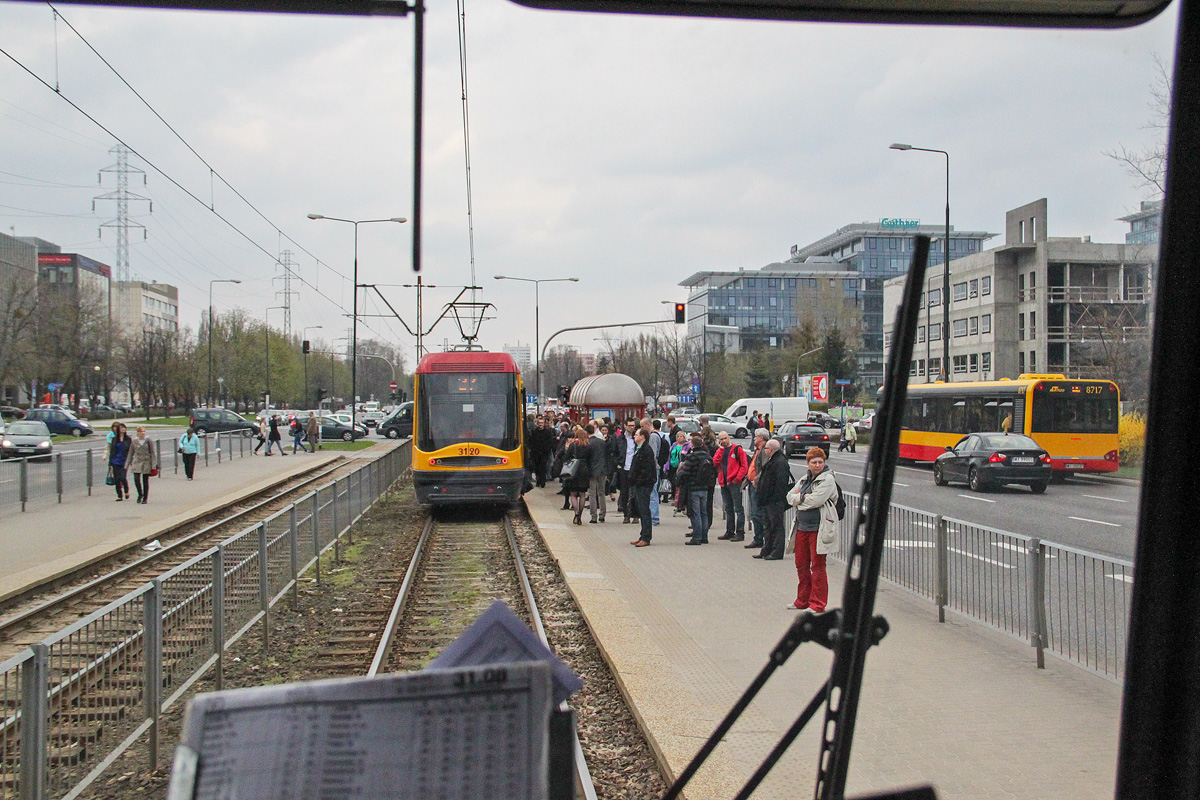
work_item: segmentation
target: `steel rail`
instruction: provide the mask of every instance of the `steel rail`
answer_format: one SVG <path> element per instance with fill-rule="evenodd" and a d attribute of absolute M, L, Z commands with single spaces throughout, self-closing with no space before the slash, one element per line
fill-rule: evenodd
<path fill-rule="evenodd" d="M 287 489 L 205 527 L 128 564 L 6 619 L 0 622 L 0 637 L 36 616 L 116 581 L 156 561 L 163 559 L 165 555 L 210 534 L 219 527 L 233 523 L 239 518 L 253 513 L 289 494 L 296 492 L 342 468 L 344 464 L 340 461 L 333 464 L 327 469 Z M 36 591 L 39 586 L 31 586 L 28 591 Z M 224 508 L 228 509 L 233 503 L 229 503 Z"/>
<path fill-rule="evenodd" d="M 425 548 L 434 524 L 433 516 L 431 514 L 427 519 L 403 581 L 393 605 L 382 636 L 367 673 L 368 677 L 376 676 L 382 668 L 393 643 L 400 616 L 406 604 L 414 583 L 417 569 L 423 557 Z"/>

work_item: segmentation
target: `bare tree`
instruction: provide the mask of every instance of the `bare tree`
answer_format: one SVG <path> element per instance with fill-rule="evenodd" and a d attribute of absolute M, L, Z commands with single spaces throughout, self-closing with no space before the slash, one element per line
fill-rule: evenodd
<path fill-rule="evenodd" d="M 1151 99 L 1149 103 L 1150 117 L 1141 129 L 1154 131 L 1156 136 L 1154 143 L 1142 148 L 1132 148 L 1120 143 L 1116 150 L 1104 151 L 1104 155 L 1120 163 L 1127 174 L 1137 181 L 1139 188 L 1149 188 L 1157 196 L 1165 195 L 1165 181 L 1167 165 L 1167 135 L 1169 127 L 1172 87 L 1172 77 L 1159 55 L 1154 54 L 1156 74 L 1150 89 Z"/>
<path fill-rule="evenodd" d="M 0 388 L 14 381 L 22 381 L 30 376 L 31 360 L 36 351 L 34 347 L 34 334 L 38 317 L 35 312 L 37 296 L 37 283 L 22 279 L 20 273 L 14 270 L 0 286 Z"/>

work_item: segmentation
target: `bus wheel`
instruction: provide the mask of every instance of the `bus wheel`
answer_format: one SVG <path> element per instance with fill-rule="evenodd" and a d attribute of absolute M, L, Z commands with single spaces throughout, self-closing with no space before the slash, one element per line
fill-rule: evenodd
<path fill-rule="evenodd" d="M 971 490 L 977 492 L 981 492 L 985 491 L 985 484 L 977 468 L 971 467 L 969 474 L 968 482 Z"/>
<path fill-rule="evenodd" d="M 1034 483 L 1030 485 L 1031 491 L 1036 494 L 1042 494 L 1046 492 L 1048 486 L 1048 482 L 1040 482 L 1038 483 Z"/>
<path fill-rule="evenodd" d="M 944 486 L 948 484 L 944 476 L 942 466 L 940 463 L 935 463 L 933 467 L 933 479 L 936 486 Z"/>

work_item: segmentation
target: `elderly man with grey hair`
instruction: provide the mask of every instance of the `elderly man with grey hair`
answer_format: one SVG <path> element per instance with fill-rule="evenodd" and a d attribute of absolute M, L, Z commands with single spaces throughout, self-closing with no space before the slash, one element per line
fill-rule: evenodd
<path fill-rule="evenodd" d="M 762 551 L 753 557 L 765 560 L 783 560 L 785 544 L 784 522 L 787 506 L 787 495 L 791 481 L 790 465 L 777 440 L 772 439 L 764 446 L 767 453 L 766 462 L 759 477 L 757 491 L 757 504 L 765 519 Z"/>
<path fill-rule="evenodd" d="M 754 434 L 750 451 L 752 455 L 748 471 L 747 485 L 748 493 L 748 517 L 753 535 L 753 540 L 744 548 L 761 550 L 764 539 L 765 517 L 757 501 L 757 483 L 769 455 L 766 448 L 769 437 L 768 431 L 764 428 L 757 428 Z"/>

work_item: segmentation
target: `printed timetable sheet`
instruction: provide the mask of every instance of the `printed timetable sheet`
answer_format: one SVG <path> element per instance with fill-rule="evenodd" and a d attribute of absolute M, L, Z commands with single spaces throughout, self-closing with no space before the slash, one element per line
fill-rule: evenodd
<path fill-rule="evenodd" d="M 219 692 L 197 697 L 188 708 L 181 745 L 177 750 L 167 800 L 477 800 L 544 800 L 548 793 L 548 719 L 553 706 L 551 666 L 544 662 L 524 662 L 477 667 L 438 669 L 368 678 L 353 678 Z"/>

